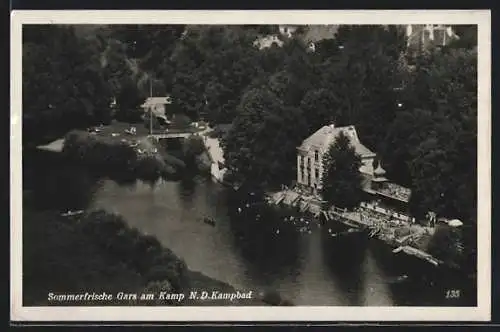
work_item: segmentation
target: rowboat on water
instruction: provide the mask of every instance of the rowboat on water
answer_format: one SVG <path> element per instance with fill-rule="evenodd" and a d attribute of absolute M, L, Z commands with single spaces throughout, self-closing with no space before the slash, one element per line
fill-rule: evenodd
<path fill-rule="evenodd" d="M 205 221 L 203 222 L 209 225 L 214 226 L 215 226 L 215 220 L 213 218 L 205 217 L 203 221 Z"/>
<path fill-rule="evenodd" d="M 85 211 L 81 210 L 75 211 L 72 211 L 71 210 L 61 214 L 61 216 L 67 217 L 65 216 L 71 216 L 81 214 Z"/>

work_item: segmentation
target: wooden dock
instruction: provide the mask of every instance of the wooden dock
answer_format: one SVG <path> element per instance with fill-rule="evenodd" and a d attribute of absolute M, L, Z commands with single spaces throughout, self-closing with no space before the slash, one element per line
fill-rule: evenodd
<path fill-rule="evenodd" d="M 362 218 L 360 213 L 344 210 L 334 207 L 333 207 L 327 212 L 328 218 L 327 220 L 335 220 L 340 222 L 348 226 L 348 227 L 365 229 L 373 226 L 373 223 L 370 221 Z"/>

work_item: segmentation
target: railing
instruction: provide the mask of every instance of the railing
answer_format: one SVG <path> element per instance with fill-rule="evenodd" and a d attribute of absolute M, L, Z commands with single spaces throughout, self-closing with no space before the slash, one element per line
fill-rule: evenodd
<path fill-rule="evenodd" d="M 388 217 L 390 217 L 401 220 L 405 222 L 414 222 L 415 220 L 409 216 L 386 209 L 382 208 L 382 207 L 367 203 L 363 202 L 360 205 L 360 207 L 377 212 L 383 214 Z"/>

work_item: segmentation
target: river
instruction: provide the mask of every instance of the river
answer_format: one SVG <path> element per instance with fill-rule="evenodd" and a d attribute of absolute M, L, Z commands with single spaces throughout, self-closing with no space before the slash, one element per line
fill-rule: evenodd
<path fill-rule="evenodd" d="M 360 306 L 475 306 L 475 288 L 462 278 L 456 278 L 453 274 L 438 270 L 418 261 L 399 255 L 393 255 L 385 245 L 369 239 L 363 234 L 351 234 L 334 238 L 325 235 L 326 231 L 318 226 L 305 233 L 284 229 L 278 234 L 281 224 L 272 219 L 255 222 L 255 216 L 249 218 L 235 212 L 240 205 L 234 204 L 234 191 L 208 179 L 199 177 L 178 181 L 161 181 L 153 186 L 140 182 L 125 186 L 110 180 L 99 180 L 97 184 L 91 185 L 83 170 L 62 170 L 52 166 L 44 168 L 45 174 L 38 185 L 53 192 L 46 192 L 43 197 L 63 197 L 67 205 L 73 199 L 88 200 L 88 207 L 101 208 L 121 214 L 129 224 L 144 233 L 156 236 L 160 242 L 185 260 L 190 269 L 228 283 L 241 290 L 276 290 L 285 298 L 297 305 Z M 446 291 L 460 289 L 460 298 L 446 299 Z M 212 217 L 216 222 L 215 227 L 203 222 L 203 217 Z"/>

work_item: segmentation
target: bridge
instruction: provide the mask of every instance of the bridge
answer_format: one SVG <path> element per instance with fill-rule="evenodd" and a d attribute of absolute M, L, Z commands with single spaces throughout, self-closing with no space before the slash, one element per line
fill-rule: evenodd
<path fill-rule="evenodd" d="M 178 132 L 170 133 L 166 132 L 168 133 L 160 133 L 154 134 L 156 133 L 150 134 L 148 136 L 149 138 L 153 138 L 158 140 L 161 139 L 181 138 L 186 138 L 192 135 L 197 135 L 197 133 L 191 132 Z"/>

